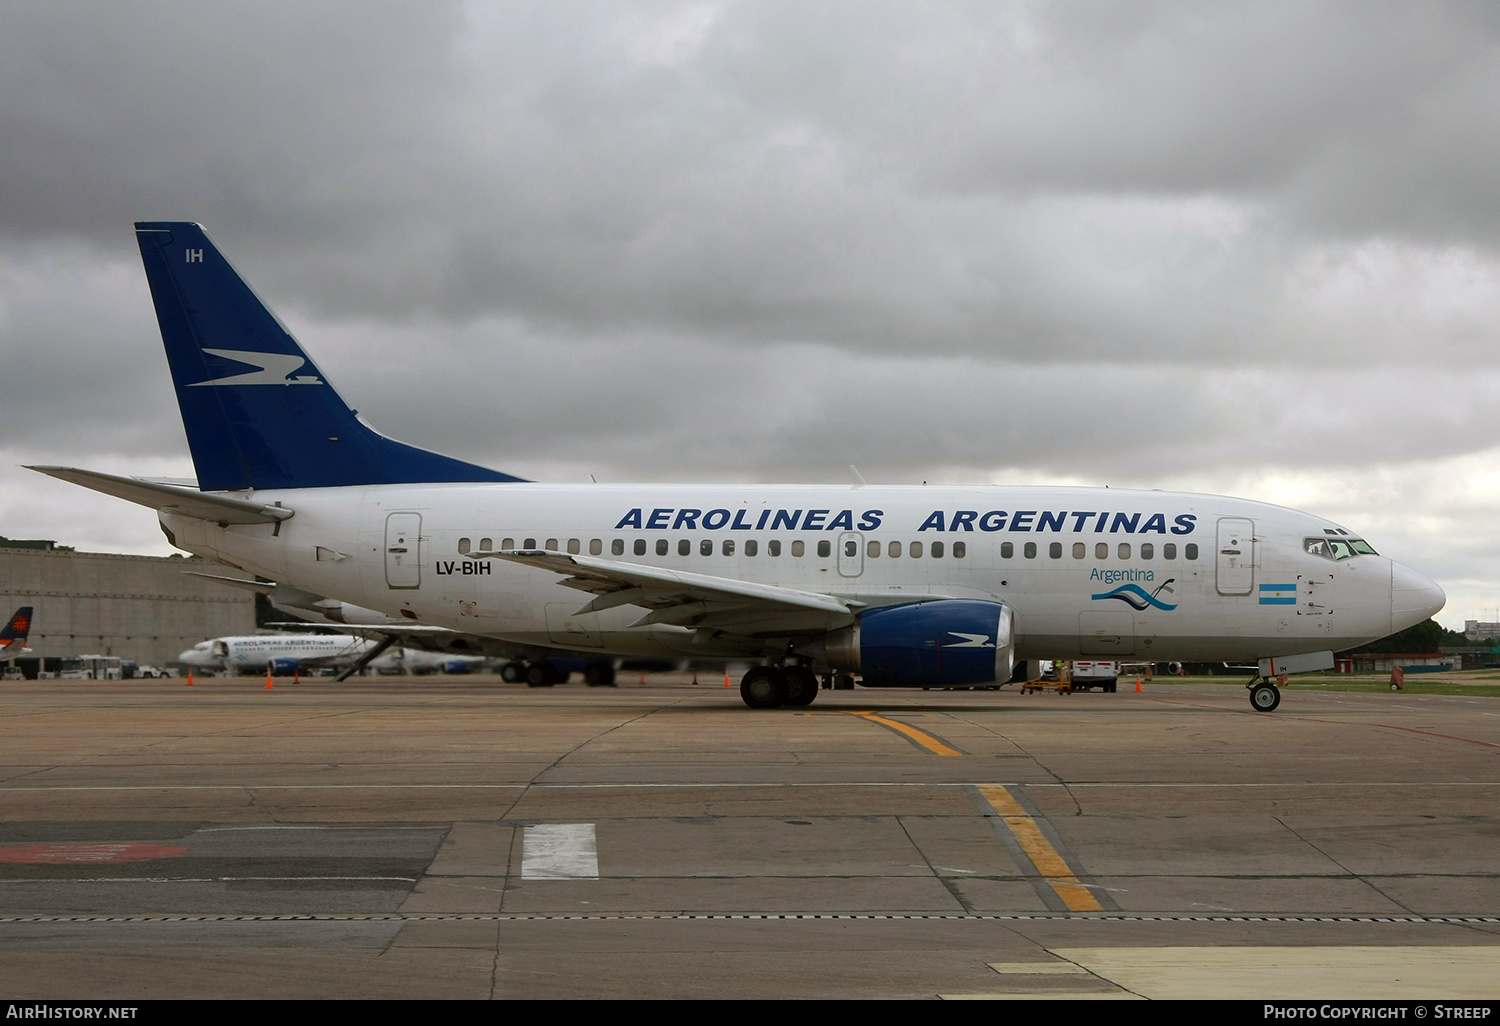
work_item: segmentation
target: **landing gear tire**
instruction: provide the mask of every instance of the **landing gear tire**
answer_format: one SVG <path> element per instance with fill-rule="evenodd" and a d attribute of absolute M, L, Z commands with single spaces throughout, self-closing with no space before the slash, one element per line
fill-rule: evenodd
<path fill-rule="evenodd" d="M 500 670 L 501 679 L 508 683 L 520 683 L 525 679 L 526 665 L 520 662 L 512 661 L 504 664 Z"/>
<path fill-rule="evenodd" d="M 786 706 L 803 707 L 810 705 L 816 699 L 819 688 L 817 677 L 811 670 L 800 666 L 786 667 L 783 671 L 787 694 L 785 702 Z"/>
<path fill-rule="evenodd" d="M 558 683 L 558 674 L 548 662 L 538 662 L 527 665 L 525 673 L 525 680 L 529 687 L 550 687 Z"/>
<path fill-rule="evenodd" d="M 788 692 L 787 684 L 782 671 L 770 666 L 753 667 L 742 679 L 740 689 L 743 700 L 747 706 L 757 709 L 777 708 L 787 703 Z"/>
<path fill-rule="evenodd" d="M 1250 701 L 1254 709 L 1259 712 L 1272 712 L 1279 706 L 1281 696 L 1277 687 L 1269 683 L 1260 683 L 1252 688 L 1250 694 Z"/>
<path fill-rule="evenodd" d="M 615 671 L 612 665 L 605 663 L 591 663 L 583 670 L 584 682 L 591 687 L 615 686 Z"/>

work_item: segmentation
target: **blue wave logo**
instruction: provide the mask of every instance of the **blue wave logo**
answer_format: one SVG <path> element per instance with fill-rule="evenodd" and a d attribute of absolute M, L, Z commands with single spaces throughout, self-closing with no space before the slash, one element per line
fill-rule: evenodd
<path fill-rule="evenodd" d="M 1177 605 L 1163 602 L 1158 597 L 1163 590 L 1171 591 L 1168 587 L 1174 579 L 1168 579 L 1149 594 L 1138 585 L 1132 583 L 1123 585 L 1109 592 L 1091 595 L 1093 600 L 1118 599 L 1138 611 L 1154 608 L 1166 611 L 1176 610 Z"/>

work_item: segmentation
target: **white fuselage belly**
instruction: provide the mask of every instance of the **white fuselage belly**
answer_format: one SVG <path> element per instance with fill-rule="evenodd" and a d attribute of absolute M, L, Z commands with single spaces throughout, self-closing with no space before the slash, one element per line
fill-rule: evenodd
<path fill-rule="evenodd" d="M 178 546 L 279 582 L 433 625 L 518 643 L 615 653 L 753 657 L 784 645 L 787 637 L 844 627 L 851 618 L 813 612 L 764 632 L 747 623 L 728 633 L 661 624 L 630 627 L 645 611 L 631 605 L 575 616 L 591 595 L 560 584 L 558 574 L 501 560 L 468 556 L 483 544 L 567 548 L 575 540 L 584 555 L 597 540 L 603 558 L 827 594 L 877 607 L 934 597 L 1000 600 L 1015 609 L 1018 656 L 1025 658 L 1126 657 L 1155 660 L 1241 660 L 1347 648 L 1391 633 L 1393 563 L 1383 556 L 1365 555 L 1337 562 L 1304 552 L 1304 540 L 1341 531 L 1318 517 L 1263 503 L 1209 495 L 1114 489 L 634 485 L 441 484 L 344 487 L 255 492 L 256 502 L 282 503 L 296 515 L 276 525 L 216 525 L 165 511 L 160 518 Z M 1224 555 L 1221 521 L 1251 521 L 1250 546 Z M 416 544 L 392 545 L 390 531 L 397 522 L 415 529 Z"/>

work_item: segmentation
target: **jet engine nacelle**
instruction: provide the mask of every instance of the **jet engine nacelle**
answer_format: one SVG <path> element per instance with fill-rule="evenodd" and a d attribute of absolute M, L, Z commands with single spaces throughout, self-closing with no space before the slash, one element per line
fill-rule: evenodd
<path fill-rule="evenodd" d="M 1015 665 L 1013 611 L 1003 603 L 952 599 L 873 609 L 862 614 L 856 624 L 832 633 L 821 642 L 819 654 L 832 668 L 861 675 L 865 687 L 931 687 L 983 685 L 1009 682 Z"/>
<path fill-rule="evenodd" d="M 294 658 L 275 658 L 268 661 L 267 668 L 268 672 L 276 676 L 287 676 L 297 674 L 300 669 L 299 661 Z"/>

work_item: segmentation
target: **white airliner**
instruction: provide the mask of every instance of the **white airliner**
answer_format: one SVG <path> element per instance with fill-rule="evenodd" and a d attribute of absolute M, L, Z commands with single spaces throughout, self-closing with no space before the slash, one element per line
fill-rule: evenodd
<path fill-rule="evenodd" d="M 200 643 L 180 654 L 177 661 L 197 669 L 214 670 L 221 669 L 240 674 L 252 674 L 271 669 L 279 673 L 289 673 L 296 669 L 370 667 L 378 671 L 414 673 L 471 668 L 483 661 L 478 658 L 463 658 L 403 649 L 387 651 L 375 641 L 348 635 L 307 634 L 264 634 L 215 638 Z"/>
<path fill-rule="evenodd" d="M 388 439 L 364 423 L 193 222 L 143 222 L 137 235 L 201 489 L 61 467 L 32 469 L 154 508 L 172 544 L 251 574 L 411 621 L 518 644 L 631 655 L 753 660 L 740 692 L 751 707 L 807 704 L 816 697 L 818 674 L 836 686 L 920 687 L 976 686 L 1036 677 L 1039 660 L 1069 658 L 1258 662 L 1261 673 L 1247 684 L 1255 710 L 1277 708 L 1277 675 L 1332 666 L 1332 654 L 1423 621 L 1442 608 L 1445 594 L 1432 580 L 1382 555 L 1352 531 L 1322 518 L 1259 502 L 1202 494 L 1059 487 L 901 487 L 851 486 L 551 485 L 530 482 Z"/>

